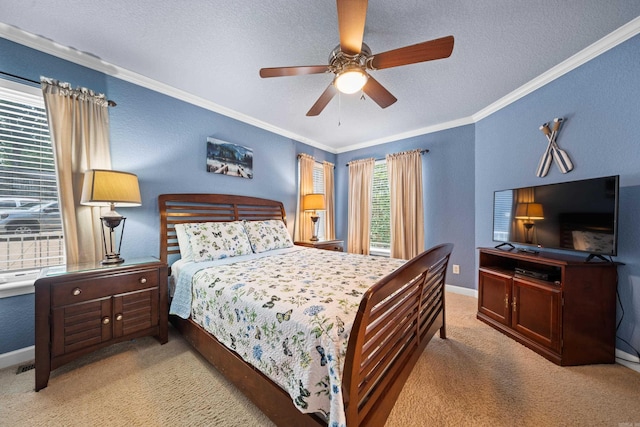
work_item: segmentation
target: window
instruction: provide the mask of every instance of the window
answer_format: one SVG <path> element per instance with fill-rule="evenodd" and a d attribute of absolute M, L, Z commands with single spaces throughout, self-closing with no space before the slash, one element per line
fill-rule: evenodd
<path fill-rule="evenodd" d="M 58 200 L 54 159 L 42 94 L 38 88 L 0 80 L 0 288 L 3 283 L 22 282 L 34 275 L 43 266 L 64 264 L 64 246 Z"/>
<path fill-rule="evenodd" d="M 322 164 L 315 162 L 313 170 L 313 193 L 321 194 L 325 194 L 324 181 L 324 169 Z M 322 240 L 325 238 L 326 218 L 326 211 L 322 210 L 323 211 L 316 211 L 319 218 L 317 225 L 317 232 L 318 238 Z"/>
<path fill-rule="evenodd" d="M 510 240 L 511 214 L 513 203 L 513 192 L 509 190 L 510 191 L 504 191 L 496 192 L 494 198 L 493 241 L 506 242 Z"/>
<path fill-rule="evenodd" d="M 389 256 L 390 252 L 390 192 L 386 160 L 376 161 L 374 168 L 372 194 L 372 208 L 370 234 L 370 253 L 374 255 L 384 255 Z"/>

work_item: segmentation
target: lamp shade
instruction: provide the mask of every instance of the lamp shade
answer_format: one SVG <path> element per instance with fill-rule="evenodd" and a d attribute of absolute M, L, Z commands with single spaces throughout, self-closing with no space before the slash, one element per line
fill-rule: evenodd
<path fill-rule="evenodd" d="M 97 206 L 109 206 L 132 207 L 141 205 L 141 199 L 137 176 L 131 173 L 111 170 L 92 169 L 85 172 L 81 202 L 82 205 Z"/>
<path fill-rule="evenodd" d="M 308 211 L 323 210 L 325 209 L 325 199 L 324 194 L 311 193 L 313 194 L 308 194 L 303 197 L 303 209 Z"/>
<path fill-rule="evenodd" d="M 544 219 L 543 206 L 539 203 L 519 203 L 516 208 L 516 219 L 533 220 L 540 220 Z"/>

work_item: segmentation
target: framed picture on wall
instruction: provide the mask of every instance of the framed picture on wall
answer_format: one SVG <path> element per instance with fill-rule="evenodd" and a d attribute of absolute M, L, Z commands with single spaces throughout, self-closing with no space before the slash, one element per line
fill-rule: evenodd
<path fill-rule="evenodd" d="M 208 136 L 207 141 L 207 155 L 206 162 L 207 172 L 252 179 L 253 177 L 253 150 L 247 147 L 223 141 Z"/>

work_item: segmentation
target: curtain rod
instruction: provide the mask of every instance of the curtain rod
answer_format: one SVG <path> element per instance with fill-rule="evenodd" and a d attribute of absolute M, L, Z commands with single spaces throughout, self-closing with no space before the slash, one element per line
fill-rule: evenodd
<path fill-rule="evenodd" d="M 306 155 L 312 157 L 314 162 L 318 164 L 323 164 L 323 161 L 316 160 L 313 156 L 310 155 L 305 153 L 298 153 L 297 158 L 299 159 L 304 155 Z M 334 168 L 335 170 L 335 166 L 334 164 Z M 329 161 L 328 163 L 330 163 Z"/>
<path fill-rule="evenodd" d="M 38 81 L 37 81 L 27 78 L 13 74 L 2 71 L 0 71 L 0 74 L 16 79 L 31 83 L 39 87 L 42 84 Z M 107 102 L 108 106 L 113 107 L 117 105 L 115 101 L 109 100 L 107 100 Z"/>
<path fill-rule="evenodd" d="M 420 154 L 424 154 L 429 152 L 429 150 L 427 149 L 421 149 L 420 152 Z M 386 158 L 381 158 L 377 159 L 374 159 L 374 161 L 379 161 L 386 160 Z M 348 167 L 350 162 L 349 162 L 344 165 L 347 167 Z"/>

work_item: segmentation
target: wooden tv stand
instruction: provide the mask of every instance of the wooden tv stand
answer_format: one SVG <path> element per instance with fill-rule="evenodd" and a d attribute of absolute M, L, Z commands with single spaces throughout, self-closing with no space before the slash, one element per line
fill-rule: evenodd
<path fill-rule="evenodd" d="M 479 248 L 478 314 L 477 318 L 533 350 L 558 365 L 578 365 L 615 362 L 615 328 L 617 268 L 614 262 L 586 262 L 584 258 L 542 253 L 535 254 L 520 252 L 515 249 L 507 250 L 488 248 Z M 528 277 L 529 271 L 541 277 Z M 524 270 L 525 274 L 517 273 L 516 269 Z"/>

